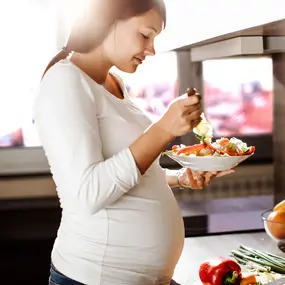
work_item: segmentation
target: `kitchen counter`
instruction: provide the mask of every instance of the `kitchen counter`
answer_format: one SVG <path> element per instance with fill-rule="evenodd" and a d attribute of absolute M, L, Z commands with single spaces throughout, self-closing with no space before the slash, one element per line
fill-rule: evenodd
<path fill-rule="evenodd" d="M 279 255 L 285 257 L 285 253 L 280 250 L 277 245 L 263 230 L 262 232 L 239 234 L 215 235 L 199 237 L 190 237 L 185 239 L 185 243 L 182 255 L 176 268 L 174 276 L 175 281 L 183 285 L 194 285 L 199 279 L 198 274 L 199 266 L 204 260 L 219 256 L 229 256 L 232 249 L 236 249 L 240 243 L 241 244 L 257 249 Z"/>

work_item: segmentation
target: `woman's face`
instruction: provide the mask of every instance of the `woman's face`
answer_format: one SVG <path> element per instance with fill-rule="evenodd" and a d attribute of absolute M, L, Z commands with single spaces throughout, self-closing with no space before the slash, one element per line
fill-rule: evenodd
<path fill-rule="evenodd" d="M 130 73 L 135 72 L 138 66 L 142 63 L 146 56 L 150 56 L 155 54 L 154 45 L 154 38 L 161 32 L 163 24 L 162 18 L 155 8 L 146 13 L 132 18 L 120 21 L 116 24 L 111 32 L 104 41 L 103 45 L 106 55 L 112 64 L 122 71 Z"/>

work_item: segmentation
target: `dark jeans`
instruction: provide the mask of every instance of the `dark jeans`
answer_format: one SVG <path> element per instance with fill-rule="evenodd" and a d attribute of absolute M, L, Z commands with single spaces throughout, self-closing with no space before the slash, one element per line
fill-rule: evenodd
<path fill-rule="evenodd" d="M 53 264 L 51 264 L 50 271 L 49 285 L 84 285 L 84 284 L 71 279 L 61 273 L 55 268 Z"/>
<path fill-rule="evenodd" d="M 61 273 L 55 268 L 53 264 L 51 264 L 50 272 L 49 285 L 85 285 L 81 283 L 73 280 L 69 278 Z M 170 285 L 180 285 L 177 283 L 173 280 L 172 279 Z"/>

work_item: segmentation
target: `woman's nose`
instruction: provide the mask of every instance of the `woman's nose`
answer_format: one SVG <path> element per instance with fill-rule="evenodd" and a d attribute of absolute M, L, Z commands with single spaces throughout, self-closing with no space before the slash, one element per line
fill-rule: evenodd
<path fill-rule="evenodd" d="M 151 46 L 146 48 L 145 53 L 146 56 L 154 56 L 156 54 L 154 46 L 153 45 Z"/>

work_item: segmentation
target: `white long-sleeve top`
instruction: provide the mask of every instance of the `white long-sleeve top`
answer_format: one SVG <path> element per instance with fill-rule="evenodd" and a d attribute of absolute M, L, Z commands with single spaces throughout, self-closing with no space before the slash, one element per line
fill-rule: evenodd
<path fill-rule="evenodd" d="M 141 176 L 129 147 L 152 123 L 149 119 L 129 98 L 122 82 L 118 79 L 124 90 L 124 99 L 119 99 L 114 96 L 68 60 L 62 60 L 49 70 L 40 84 L 34 106 L 34 116 L 39 136 L 49 162 L 62 208 L 62 218 L 52 253 L 52 260 L 56 268 L 68 277 L 87 285 L 114 285 L 118 284 L 147 285 L 158 284 L 169 285 L 176 264 L 180 256 L 184 239 L 184 228 L 180 211 L 173 194 L 167 183 L 164 172 L 160 166 L 158 159 L 152 164 L 145 174 Z"/>

